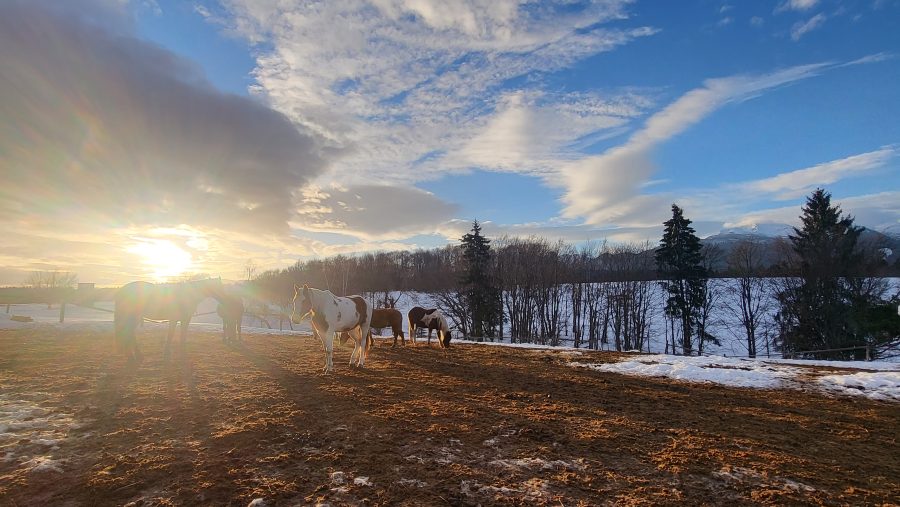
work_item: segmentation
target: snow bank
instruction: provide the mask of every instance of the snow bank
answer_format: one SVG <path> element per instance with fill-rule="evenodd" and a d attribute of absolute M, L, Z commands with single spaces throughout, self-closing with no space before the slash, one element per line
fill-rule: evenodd
<path fill-rule="evenodd" d="M 661 377 L 690 382 L 712 383 L 735 387 L 772 389 L 779 388 L 806 388 L 810 387 L 831 393 L 848 394 L 882 400 L 900 401 L 900 366 L 894 363 L 880 362 L 840 362 L 818 361 L 756 360 L 709 356 L 699 357 L 662 355 L 643 355 L 614 363 L 571 363 L 572 366 L 583 367 L 599 371 L 646 377 Z M 850 370 L 845 373 L 835 371 L 830 368 Z M 799 365 L 808 366 L 802 369 Z"/>
<path fill-rule="evenodd" d="M 748 361 L 731 358 L 702 356 L 698 357 L 663 355 L 643 355 L 633 359 L 615 363 L 597 364 L 577 364 L 581 366 L 596 370 L 631 375 L 653 377 L 663 377 L 692 382 L 707 382 L 736 387 L 765 388 L 780 388 L 785 386 L 784 381 L 793 377 L 797 373 L 796 369 L 787 367 L 774 367 L 758 361 Z"/>
<path fill-rule="evenodd" d="M 828 375 L 820 377 L 816 380 L 827 390 L 844 394 L 863 396 L 873 399 L 900 401 L 900 372 L 895 371 L 891 372 L 865 372 L 843 375 Z"/>

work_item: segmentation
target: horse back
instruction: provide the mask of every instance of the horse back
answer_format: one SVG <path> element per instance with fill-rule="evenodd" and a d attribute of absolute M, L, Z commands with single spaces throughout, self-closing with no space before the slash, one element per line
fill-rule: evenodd
<path fill-rule="evenodd" d="M 431 314 L 437 310 L 436 308 L 428 309 L 416 306 L 411 309 L 408 313 L 409 321 L 413 324 L 417 326 L 425 327 L 427 325 L 423 320 L 424 317 Z"/>
<path fill-rule="evenodd" d="M 183 284 L 154 284 L 149 282 L 135 281 L 127 284 L 118 290 L 115 297 L 116 314 L 129 315 L 157 320 L 184 320 L 193 314 L 200 299 L 195 295 L 188 292 Z"/>
<path fill-rule="evenodd" d="M 399 328 L 402 324 L 402 315 L 400 311 L 392 308 L 381 308 L 373 310 L 371 322 L 371 327 L 378 328 L 396 327 Z"/>

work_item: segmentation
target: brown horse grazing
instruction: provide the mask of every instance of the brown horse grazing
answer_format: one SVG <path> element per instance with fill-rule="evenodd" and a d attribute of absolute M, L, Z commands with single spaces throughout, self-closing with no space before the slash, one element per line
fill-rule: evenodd
<path fill-rule="evenodd" d="M 242 321 L 244 310 L 244 306 L 241 298 L 235 295 L 223 294 L 219 299 L 219 304 L 217 308 L 217 313 L 223 321 L 223 341 L 224 343 L 241 341 L 242 327 Z"/>
<path fill-rule="evenodd" d="M 156 284 L 139 281 L 128 283 L 115 293 L 115 334 L 119 347 L 127 353 L 129 361 L 139 360 L 141 356 L 135 337 L 135 328 L 145 319 L 169 321 L 169 326 L 164 355 L 169 357 L 171 340 L 177 323 L 181 321 L 181 346 L 185 346 L 187 328 L 199 302 L 208 297 L 221 298 L 223 293 L 221 279 L 217 278 L 170 284 Z"/>
<path fill-rule="evenodd" d="M 408 314 L 409 324 L 409 334 L 411 343 L 415 343 L 416 334 L 417 328 L 423 328 L 428 329 L 428 345 L 430 346 L 432 331 L 437 329 L 438 333 L 438 338 L 441 348 L 449 348 L 451 336 L 450 328 L 441 312 L 437 309 L 426 309 L 416 306 L 411 309 Z"/>

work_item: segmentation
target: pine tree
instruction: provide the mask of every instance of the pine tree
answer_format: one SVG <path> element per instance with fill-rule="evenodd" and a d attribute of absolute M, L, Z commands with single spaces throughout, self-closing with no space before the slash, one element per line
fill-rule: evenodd
<path fill-rule="evenodd" d="M 490 246 L 490 240 L 481 235 L 481 225 L 475 220 L 471 232 L 466 234 L 461 238 L 465 268 L 460 281 L 463 287 L 472 317 L 472 334 L 476 337 L 493 337 L 502 317 L 502 309 L 499 289 L 494 282 L 491 271 L 492 253 Z"/>
<path fill-rule="evenodd" d="M 783 351 L 789 353 L 839 348 L 862 345 L 860 327 L 856 322 L 854 304 L 861 309 L 861 301 L 856 301 L 849 282 L 861 260 L 856 247 L 862 228 L 854 226 L 852 217 L 842 215 L 839 206 L 831 206 L 831 194 L 818 188 L 806 201 L 801 218 L 802 226 L 789 237 L 799 264 L 799 278 L 787 281 L 777 295 L 780 306 L 776 319 L 780 326 L 780 339 Z M 837 352 L 830 357 L 842 357 L 848 354 Z"/>
<path fill-rule="evenodd" d="M 681 335 L 683 355 L 691 355 L 693 348 L 693 335 L 698 329 L 697 325 L 700 312 L 706 298 L 707 271 L 703 264 L 703 258 L 699 239 L 690 225 L 691 221 L 684 217 L 682 209 L 673 203 L 672 208 L 672 218 L 664 223 L 664 233 L 656 252 L 656 257 L 658 273 L 668 294 L 665 311 L 671 318 L 680 320 L 682 336 Z M 704 336 L 697 336 L 701 341 Z"/>

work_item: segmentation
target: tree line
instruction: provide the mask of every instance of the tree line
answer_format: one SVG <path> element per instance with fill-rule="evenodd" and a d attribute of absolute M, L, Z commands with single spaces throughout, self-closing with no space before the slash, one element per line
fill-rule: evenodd
<path fill-rule="evenodd" d="M 898 294 L 891 294 L 885 278 L 874 276 L 889 268 L 877 249 L 859 242 L 860 229 L 831 202 L 829 193 L 817 189 L 802 208 L 802 226 L 778 245 L 778 262 L 771 262 L 771 246 L 748 238 L 726 252 L 715 246 L 703 246 L 680 208 L 674 204 L 659 244 L 594 242 L 578 246 L 537 237 L 484 238 L 478 221 L 458 244 L 427 250 L 383 252 L 301 261 L 286 269 L 262 272 L 250 283 L 257 296 L 285 307 L 289 306 L 294 284 L 307 283 L 339 294 L 366 293 L 380 306 L 393 306 L 396 292 L 428 292 L 455 325 L 457 332 L 475 339 L 495 339 L 502 336 L 517 341 L 559 345 L 566 338 L 574 347 L 648 350 L 652 336 L 662 330 L 666 353 L 701 354 L 711 344 L 720 344 L 725 336 L 713 334 L 713 328 L 740 340 L 748 357 L 778 351 L 804 357 L 863 358 L 865 345 L 876 351 L 895 346 L 900 334 L 900 318 L 896 314 Z M 814 351 L 844 349 L 825 353 Z"/>

